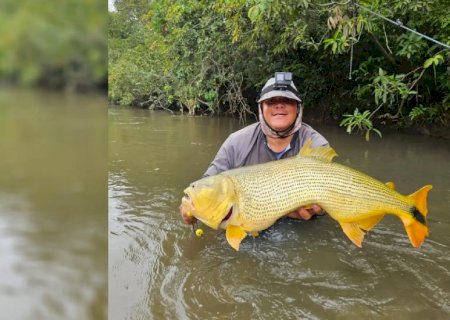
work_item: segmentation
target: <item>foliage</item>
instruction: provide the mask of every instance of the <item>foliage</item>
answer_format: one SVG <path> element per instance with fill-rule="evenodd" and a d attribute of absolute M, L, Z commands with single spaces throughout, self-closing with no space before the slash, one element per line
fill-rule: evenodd
<path fill-rule="evenodd" d="M 345 35 L 344 36 L 340 30 L 337 30 L 334 34 L 332 38 L 325 39 L 324 42 L 325 43 L 324 48 L 331 47 L 331 50 L 333 54 L 339 54 L 345 52 L 346 48 L 349 46 L 349 42 L 347 37 Z"/>
<path fill-rule="evenodd" d="M 105 5 L 99 0 L 69 0 L 57 2 L 45 0 L 41 1 L 24 0 L 19 2 L 10 0 L 3 0 L 0 5 L 0 79 L 24 85 L 43 85 L 55 88 L 84 89 L 105 84 L 107 69 L 106 57 L 107 45 L 104 36 L 106 29 L 106 20 L 101 16 Z"/>
<path fill-rule="evenodd" d="M 256 110 L 255 100 L 265 81 L 276 71 L 291 71 L 308 109 L 312 111 L 323 105 L 327 117 L 338 118 L 345 114 L 343 123 L 351 133 L 355 129 L 379 133 L 371 122 L 382 124 L 394 123 L 403 126 L 419 123 L 447 124 L 450 95 L 450 51 L 371 14 L 364 7 L 450 45 L 450 14 L 444 1 L 414 0 L 367 0 L 359 2 L 360 8 L 349 1 L 340 2 L 301 0 L 229 0 L 207 1 L 179 0 L 115 0 L 117 11 L 109 13 L 109 100 L 115 103 L 136 105 L 144 107 L 186 111 L 190 114 L 228 112 L 243 118 Z M 366 111 L 361 113 L 355 108 L 363 106 Z"/>
<path fill-rule="evenodd" d="M 448 70 L 450 51 L 428 40 L 375 17 L 366 10 L 360 8 L 356 11 L 350 7 L 338 6 L 342 11 L 334 9 L 335 14 L 331 17 L 332 29 L 343 30 L 349 26 L 355 26 L 352 32 L 353 36 L 355 50 L 361 46 L 375 49 L 360 54 L 356 53 L 353 58 L 359 62 L 359 66 L 353 73 L 359 84 L 351 90 L 351 95 L 370 109 L 374 117 L 383 123 L 394 122 L 402 126 L 414 123 L 439 123 L 445 125 L 449 122 L 448 109 L 449 84 L 450 80 Z M 450 45 L 450 33 L 448 27 L 450 23 L 450 15 L 446 9 L 444 1 L 425 1 L 398 0 L 390 2 L 378 1 L 363 1 L 361 5 L 400 23 Z M 332 39 L 325 39 L 325 43 L 330 43 Z"/>
<path fill-rule="evenodd" d="M 353 114 L 343 114 L 344 119 L 340 122 L 340 126 L 346 126 L 346 131 L 350 134 L 356 129 L 360 132 L 365 132 L 365 137 L 366 141 L 369 141 L 370 135 L 371 130 L 376 133 L 382 138 L 381 132 L 377 129 L 373 127 L 373 123 L 370 119 L 372 114 L 367 110 L 362 113 L 359 112 L 358 108 L 356 108 Z"/>
<path fill-rule="evenodd" d="M 187 110 L 189 114 L 193 114 L 198 110 L 211 113 L 219 113 L 221 104 L 227 105 L 229 112 L 238 114 L 243 118 L 250 112 L 246 101 L 242 94 L 244 74 L 239 70 L 245 62 L 237 59 L 229 53 L 240 49 L 232 44 L 232 36 L 226 32 L 227 26 L 224 20 L 210 13 L 216 9 L 214 3 L 208 4 L 200 2 L 180 1 L 171 2 L 157 1 L 148 6 L 146 10 L 140 9 L 143 4 L 137 4 L 137 9 L 130 11 L 143 13 L 140 19 L 128 19 L 131 4 L 124 1 L 116 1 L 117 12 L 110 12 L 109 42 L 110 46 L 109 89 L 109 98 L 114 102 L 122 104 L 133 104 L 154 108 L 177 108 L 181 111 Z M 117 37 L 118 30 L 121 30 L 120 38 Z M 128 6 L 122 11 L 126 3 Z"/>
<path fill-rule="evenodd" d="M 409 89 L 407 85 L 402 81 L 406 78 L 404 74 L 396 75 L 386 75 L 386 72 L 380 68 L 378 76 L 375 77 L 371 85 L 370 85 L 373 89 L 374 96 L 374 100 L 377 105 L 381 102 L 391 108 L 398 104 L 400 99 L 406 99 L 410 95 L 418 94 L 417 92 Z"/>

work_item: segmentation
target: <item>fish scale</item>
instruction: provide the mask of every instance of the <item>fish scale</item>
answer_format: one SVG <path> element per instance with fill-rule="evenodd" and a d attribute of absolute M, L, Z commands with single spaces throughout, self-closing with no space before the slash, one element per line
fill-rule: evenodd
<path fill-rule="evenodd" d="M 314 158 L 296 157 L 274 162 L 267 163 L 264 169 L 249 167 L 228 171 L 223 175 L 229 175 L 234 182 L 239 196 L 238 206 L 241 214 L 245 215 L 246 221 L 260 225 L 263 230 L 266 224 L 271 224 L 279 218 L 301 206 L 316 203 L 320 205 L 331 215 L 337 211 L 341 220 L 345 216 L 346 220 L 351 221 L 354 214 L 359 220 L 361 212 L 368 211 L 372 212 L 378 207 L 382 214 L 388 206 L 392 210 L 400 208 L 407 211 L 411 207 L 399 193 L 387 187 L 382 183 L 364 174 L 350 168 L 334 163 L 328 163 Z"/>

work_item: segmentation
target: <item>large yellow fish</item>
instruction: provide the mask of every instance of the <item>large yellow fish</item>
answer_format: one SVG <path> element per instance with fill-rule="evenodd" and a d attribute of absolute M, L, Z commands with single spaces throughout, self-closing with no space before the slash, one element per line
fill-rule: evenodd
<path fill-rule="evenodd" d="M 235 250 L 239 250 L 240 242 L 249 234 L 255 236 L 261 231 L 269 227 L 280 218 L 302 206 L 318 204 L 335 220 L 339 223 L 344 232 L 355 245 L 361 247 L 365 233 L 374 227 L 387 214 L 394 214 L 401 219 L 411 242 L 414 247 L 419 247 L 428 235 L 427 217 L 427 195 L 432 186 L 427 185 L 409 196 L 404 196 L 394 190 L 394 184 L 390 182 L 385 184 L 363 173 L 343 165 L 331 162 L 336 153 L 331 147 L 312 148 L 310 139 L 297 156 L 285 159 L 226 171 L 214 176 L 204 178 L 193 183 L 183 191 L 188 195 L 182 198 L 182 207 L 212 229 L 225 228 L 227 241 Z"/>

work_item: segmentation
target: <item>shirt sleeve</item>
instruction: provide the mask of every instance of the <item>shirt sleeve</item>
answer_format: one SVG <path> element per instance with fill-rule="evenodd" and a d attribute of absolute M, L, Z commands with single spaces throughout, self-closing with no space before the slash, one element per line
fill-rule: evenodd
<path fill-rule="evenodd" d="M 300 148 L 302 147 L 304 143 L 310 139 L 312 140 L 311 148 L 312 147 L 316 147 L 325 146 L 329 145 L 329 142 L 319 133 L 310 126 L 305 123 L 303 123 L 301 128 L 300 131 L 300 141 L 302 142 Z"/>
<path fill-rule="evenodd" d="M 206 171 L 203 175 L 205 177 L 215 175 L 227 170 L 229 170 L 233 168 L 234 151 L 233 146 L 230 141 L 229 137 L 222 145 L 216 155 L 214 159 L 211 163 Z"/>
<path fill-rule="evenodd" d="M 313 132 L 315 133 L 312 133 L 311 138 L 312 142 L 311 147 L 329 146 L 329 143 L 322 135 L 317 132 Z"/>

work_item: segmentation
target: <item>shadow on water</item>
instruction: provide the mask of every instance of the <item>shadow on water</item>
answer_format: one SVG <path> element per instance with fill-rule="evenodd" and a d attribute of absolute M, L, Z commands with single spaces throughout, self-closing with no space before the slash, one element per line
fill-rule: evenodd
<path fill-rule="evenodd" d="M 448 142 L 431 138 L 385 133 L 383 139 L 375 138 L 368 144 L 360 137 L 347 135 L 342 128 L 317 127 L 340 155 L 337 161 L 367 173 L 383 181 L 394 181 L 402 194 L 410 194 L 426 184 L 434 185 L 428 200 L 430 235 L 420 249 L 412 248 L 400 220 L 390 215 L 367 235 L 362 249 L 355 247 L 346 237 L 336 222 L 325 216 L 306 222 L 283 218 L 255 239 L 245 238 L 240 252 L 234 252 L 227 243 L 223 232 L 206 228 L 201 240 L 195 237 L 190 226 L 183 225 L 179 217 L 178 210 L 183 188 L 201 176 L 228 134 L 239 128 L 238 122 L 228 118 L 185 117 L 150 111 L 112 108 L 109 114 L 109 319 L 161 319 L 166 318 L 189 319 L 242 319 L 346 319 L 350 318 L 445 319 L 450 312 L 450 263 L 448 255 L 450 243 L 448 207 L 450 203 L 450 170 L 447 165 L 450 154 Z"/>
<path fill-rule="evenodd" d="M 0 92 L 0 249 L 2 257 L 0 264 L 0 306 L 2 318 L 10 319 L 106 319 L 107 291 L 107 242 L 106 141 L 107 137 L 106 116 L 106 98 L 98 95 L 82 96 L 4 88 Z"/>

